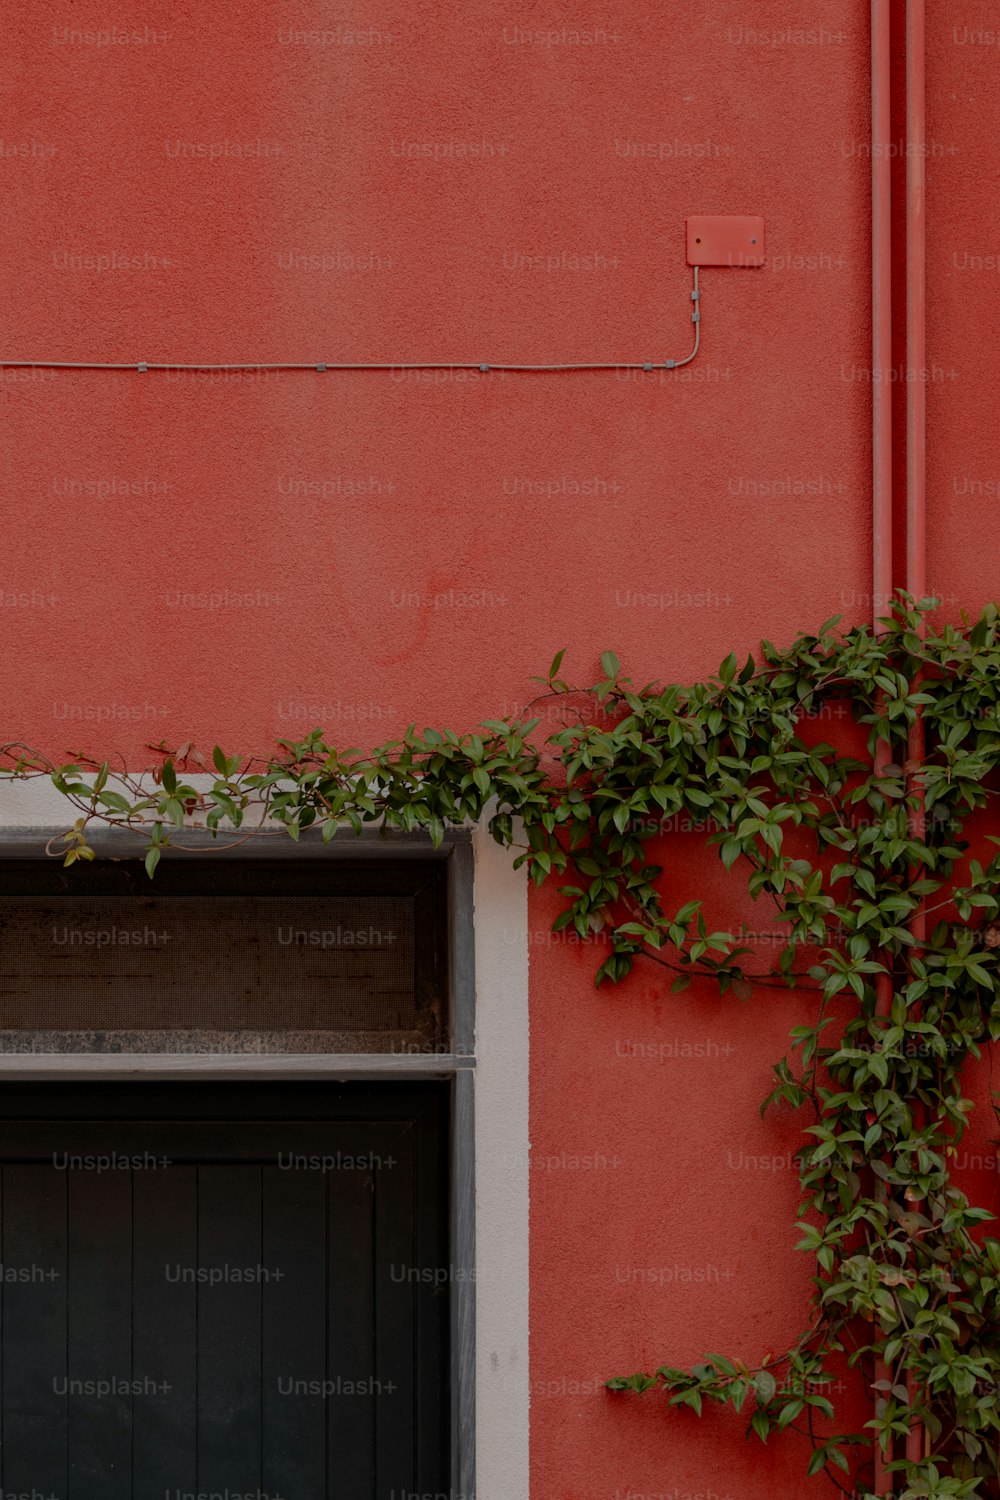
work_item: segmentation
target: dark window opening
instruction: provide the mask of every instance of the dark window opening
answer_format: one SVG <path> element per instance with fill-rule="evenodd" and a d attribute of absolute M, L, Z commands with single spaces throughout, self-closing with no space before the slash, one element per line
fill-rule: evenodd
<path fill-rule="evenodd" d="M 83 870 L 40 861 L 0 860 L 0 1052 L 341 1053 L 446 1053 L 449 1049 L 446 861 L 236 860 L 212 856 L 164 861 L 150 882 L 139 860 L 99 861 Z"/>

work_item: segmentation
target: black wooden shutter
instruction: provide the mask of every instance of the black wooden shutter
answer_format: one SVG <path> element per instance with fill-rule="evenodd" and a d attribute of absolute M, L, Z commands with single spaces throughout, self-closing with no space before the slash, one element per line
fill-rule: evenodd
<path fill-rule="evenodd" d="M 0 1482 L 3 1490 L 83 1500 L 176 1500 L 206 1492 L 300 1500 L 375 1500 L 448 1490 L 448 1409 L 447 1092 L 437 1085 L 6 1085 L 0 1096 L 0 1208 L 4 1264 L 0 1293 Z"/>

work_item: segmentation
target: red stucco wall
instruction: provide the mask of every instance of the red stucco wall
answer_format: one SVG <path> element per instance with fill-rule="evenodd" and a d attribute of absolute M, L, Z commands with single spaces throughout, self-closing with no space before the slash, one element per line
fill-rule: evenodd
<path fill-rule="evenodd" d="M 615 374 L 401 379 L 385 374 L 286 374 L 239 380 L 60 372 L 0 381 L 0 459 L 6 489 L 2 683 L 9 733 L 54 752 L 112 747 L 141 764 L 146 742 L 194 740 L 251 751 L 320 721 L 348 744 L 386 739 L 411 720 L 464 727 L 513 710 L 559 646 L 581 678 L 610 645 L 637 676 L 692 677 L 765 636 L 780 641 L 834 613 L 870 614 L 868 6 L 780 0 L 761 22 L 746 4 L 536 7 L 391 1 L 342 15 L 263 2 L 84 3 L 42 8 L 17 0 L 7 8 L 0 267 L 6 356 L 149 361 L 664 358 L 687 351 L 690 334 L 683 226 L 688 213 L 761 213 L 768 223 L 765 269 L 703 273 L 703 355 L 687 371 L 625 379 Z M 643 971 L 616 993 L 591 988 L 592 954 L 547 940 L 551 898 L 532 897 L 533 1490 L 545 1500 L 799 1495 L 803 1460 L 793 1441 L 747 1458 L 739 1422 L 673 1417 L 600 1391 L 604 1376 L 717 1349 L 757 1356 L 800 1328 L 809 1265 L 792 1251 L 796 1177 L 784 1160 L 795 1131 L 756 1114 L 797 1000 L 721 1004 L 706 992 L 670 999 L 656 973 Z M 961 269 L 962 255 L 997 255 L 986 183 L 995 170 L 1000 48 L 960 43 L 953 28 L 989 26 L 985 4 L 956 19 L 931 4 L 929 197 L 931 394 L 931 586 L 972 607 L 995 591 L 999 469 L 991 411 L 997 271 Z M 694 846 L 670 862 L 670 889 L 688 896 L 700 858 Z M 727 921 L 736 910 L 708 864 Z"/>

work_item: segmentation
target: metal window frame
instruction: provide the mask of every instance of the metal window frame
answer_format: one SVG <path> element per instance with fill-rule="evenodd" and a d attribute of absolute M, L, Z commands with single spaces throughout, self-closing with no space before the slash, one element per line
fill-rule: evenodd
<path fill-rule="evenodd" d="M 215 856 L 258 862 L 276 858 L 303 860 L 439 860 L 448 862 L 447 932 L 451 1052 L 437 1055 L 349 1054 L 0 1054 L 0 1081 L 140 1081 L 255 1080 L 404 1081 L 438 1079 L 450 1082 L 450 1142 L 449 1234 L 453 1266 L 450 1300 L 451 1462 L 453 1494 L 475 1495 L 476 1350 L 475 1327 L 475 1064 L 474 860 L 471 833 L 463 829 L 449 830 L 436 850 L 426 835 L 368 829 L 327 843 L 307 833 L 297 841 L 269 831 L 239 842 L 195 829 L 184 834 L 184 845 L 196 855 L 167 847 L 162 857 L 172 861 Z M 46 842 L 63 834 L 62 828 L 0 827 L 0 859 L 44 862 Z M 89 840 L 100 858 L 142 859 L 146 844 L 123 830 L 98 830 Z"/>

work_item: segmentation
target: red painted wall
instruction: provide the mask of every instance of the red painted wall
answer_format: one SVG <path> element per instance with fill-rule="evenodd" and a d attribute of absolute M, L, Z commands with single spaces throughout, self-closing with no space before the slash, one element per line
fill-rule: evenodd
<path fill-rule="evenodd" d="M 347 744 L 384 740 L 412 720 L 464 727 L 514 710 L 558 647 L 581 679 L 611 645 L 636 676 L 693 677 L 765 635 L 779 641 L 835 613 L 870 614 L 868 7 L 842 0 L 776 0 L 762 25 L 746 4 L 524 7 L 502 0 L 347 7 L 151 0 L 139 16 L 120 0 L 39 6 L 12 0 L 6 18 L 0 277 L 6 357 L 142 361 L 664 359 L 690 346 L 683 220 L 689 213 L 762 213 L 768 226 L 765 269 L 703 273 L 703 354 L 675 374 L 433 377 L 306 373 L 237 378 L 0 370 L 0 459 L 6 489 L 1 681 L 10 733 L 52 752 L 115 748 L 140 765 L 147 742 L 193 740 L 251 752 L 320 722 Z M 654 972 L 595 994 L 591 954 L 548 939 L 551 897 L 532 896 L 533 1490 L 545 1500 L 751 1500 L 802 1493 L 802 1454 L 790 1443 L 747 1455 L 738 1422 L 696 1420 L 606 1395 L 603 1377 L 717 1349 L 755 1357 L 801 1327 L 809 1266 L 792 1248 L 794 1127 L 756 1115 L 799 1002 L 723 1003 L 696 991 L 672 1001 Z M 1000 49 L 958 40 L 960 29 L 991 24 L 985 3 L 956 19 L 931 4 L 930 333 L 936 376 L 930 388 L 932 586 L 973 607 L 996 590 L 997 442 L 991 415 L 997 241 L 984 184 L 996 167 Z M 689 895 L 700 860 L 695 847 L 671 856 L 670 890 Z M 709 864 L 721 912 L 740 914 Z M 993 270 L 963 269 L 962 255 L 993 256 Z M 774 925 L 751 907 L 748 926 Z"/>

